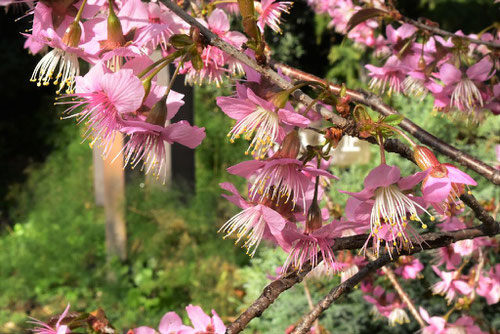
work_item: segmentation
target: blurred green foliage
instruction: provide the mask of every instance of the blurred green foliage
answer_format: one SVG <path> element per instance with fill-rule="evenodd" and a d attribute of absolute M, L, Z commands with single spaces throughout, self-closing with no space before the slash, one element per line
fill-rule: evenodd
<path fill-rule="evenodd" d="M 28 328 L 27 315 L 44 319 L 61 311 L 68 301 L 74 310 L 90 310 L 103 308 L 114 325 L 120 328 L 147 324 L 154 327 L 166 311 L 176 311 L 185 317 L 184 307 L 190 303 L 201 305 L 207 312 L 214 308 L 223 317 L 235 314 L 242 292 L 237 283 L 236 269 L 248 263 L 248 257 L 229 241 L 223 241 L 216 231 L 237 210 L 220 197 L 219 182 L 232 180 L 223 170 L 243 156 L 242 141 L 229 146 L 226 135 L 231 123 L 224 114 L 215 108 L 214 89 L 208 88 L 197 93 L 197 123 L 205 125 L 208 136 L 197 151 L 197 191 L 195 196 L 178 196 L 183 190 L 182 185 L 174 185 L 169 189 L 145 186 L 143 174 L 131 172 L 127 179 L 126 219 L 128 229 L 129 259 L 124 265 L 117 261 L 107 265 L 104 243 L 104 211 L 94 205 L 92 155 L 87 144 L 82 144 L 78 128 L 68 123 L 60 137 L 67 138 L 48 158 L 44 164 L 34 165 L 27 171 L 27 183 L 11 187 L 10 198 L 18 204 L 10 211 L 16 223 L 12 229 L 5 230 L 0 236 L 0 303 L 5 306 L 0 309 L 0 333 L 19 333 L 21 328 Z M 107 280 L 109 272 L 115 279 Z"/>
<path fill-rule="evenodd" d="M 102 307 L 114 325 L 125 330 L 126 326 L 147 325 L 155 328 L 163 313 L 175 310 L 186 319 L 184 308 L 189 303 L 201 305 L 205 311 L 215 310 L 227 321 L 253 301 L 268 282 L 267 275 L 275 275 L 275 269 L 285 261 L 285 253 L 262 245 L 252 261 L 228 240 L 224 242 L 215 231 L 238 209 L 221 198 L 218 183 L 229 181 L 243 188 L 242 179 L 224 173 L 226 168 L 244 159 L 245 141 L 229 144 L 226 135 L 233 123 L 215 106 L 215 98 L 221 91 L 212 87 L 196 89 L 196 124 L 206 128 L 207 137 L 196 152 L 196 195 L 178 197 L 183 191 L 182 185 L 175 185 L 167 190 L 141 186 L 144 176 L 131 173 L 127 188 L 127 212 L 129 259 L 125 265 L 116 261 L 107 265 L 104 244 L 104 218 L 102 210 L 94 205 L 91 154 L 72 124 L 65 125 L 53 141 L 56 148 L 43 164 L 34 164 L 26 170 L 27 182 L 10 187 L 10 216 L 16 224 L 1 231 L 0 239 L 0 333 L 18 333 L 29 326 L 25 323 L 27 314 L 42 319 L 62 311 L 66 303 L 70 301 L 74 310 L 90 310 Z M 336 82 L 346 82 L 349 87 L 366 87 L 366 75 L 363 65 L 374 60 L 366 51 L 353 45 L 332 32 L 325 17 L 314 16 L 304 2 L 296 2 L 282 35 L 270 34 L 266 37 L 275 51 L 276 58 Z M 432 133 L 489 162 L 495 161 L 494 144 L 499 141 L 500 125 L 498 118 L 489 117 L 479 125 L 463 119 L 431 115 L 432 102 L 428 99 L 421 103 L 402 97 L 396 96 L 386 99 L 401 112 Z M 389 328 L 386 319 L 375 319 L 371 312 L 371 305 L 363 301 L 360 291 L 356 290 L 336 303 L 320 319 L 321 325 L 331 331 L 349 333 L 405 333 L 417 330 L 414 322 L 408 325 Z M 465 32 L 484 28 L 483 13 L 495 14 L 491 0 L 454 2 L 452 12 L 448 0 L 424 0 L 404 3 L 402 11 L 414 17 L 425 16 L 441 21 L 444 28 L 453 30 L 463 27 Z M 261 317 L 251 322 L 248 332 L 281 333 L 309 309 L 302 284 L 282 295 Z M 333 166 L 332 172 L 341 178 L 330 187 L 336 203 L 344 203 L 347 197 L 335 191 L 339 189 L 359 190 L 368 171 L 378 163 L 377 147 L 373 147 L 372 163 L 341 168 Z M 435 315 L 443 314 L 446 306 L 443 298 L 431 295 L 429 288 L 436 279 L 429 266 L 425 269 L 428 279 L 402 283 L 411 296 Z M 500 199 L 499 190 L 490 185 L 481 177 L 472 173 L 479 184 L 473 191 L 480 200 Z M 315 302 L 340 280 L 336 277 L 330 280 L 309 281 L 308 286 Z M 474 314 L 481 314 L 495 326 L 500 327 L 494 307 L 488 308 L 482 300 L 474 305 Z M 405 176 L 416 171 L 416 167 L 393 154 L 388 154 L 388 163 L 400 166 Z M 430 255 L 423 254 L 422 263 L 429 263 Z M 225 87 L 222 94 L 230 95 L 231 87 Z M 115 276 L 111 283 L 107 278 L 110 272 Z M 478 16 L 471 16 L 478 11 L 482 13 Z"/>

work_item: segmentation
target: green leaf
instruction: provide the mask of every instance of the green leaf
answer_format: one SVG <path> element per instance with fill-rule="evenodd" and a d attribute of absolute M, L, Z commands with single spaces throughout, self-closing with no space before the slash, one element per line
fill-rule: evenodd
<path fill-rule="evenodd" d="M 195 46 L 193 46 L 190 51 L 190 58 L 193 68 L 198 71 L 202 69 L 203 69 L 203 61 Z"/>
<path fill-rule="evenodd" d="M 383 123 L 385 123 L 392 126 L 397 126 L 404 118 L 404 116 L 400 114 L 392 114 L 388 116 L 383 120 Z"/>
<path fill-rule="evenodd" d="M 187 47 L 193 44 L 193 41 L 191 37 L 185 34 L 175 34 L 170 37 L 169 41 L 175 49 L 179 50 Z"/>
<path fill-rule="evenodd" d="M 348 32 L 354 28 L 354 27 L 363 22 L 369 19 L 387 14 L 387 12 L 380 9 L 374 8 L 366 8 L 360 10 L 351 16 L 351 17 L 348 22 L 346 27 L 346 31 Z"/>

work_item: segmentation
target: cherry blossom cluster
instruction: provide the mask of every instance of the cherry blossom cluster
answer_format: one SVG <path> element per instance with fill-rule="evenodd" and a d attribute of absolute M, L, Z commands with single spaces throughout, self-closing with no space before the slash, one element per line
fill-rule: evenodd
<path fill-rule="evenodd" d="M 226 330 L 226 326 L 216 312 L 212 309 L 212 316 L 206 314 L 200 306 L 189 305 L 185 308 L 193 326 L 184 325 L 180 316 L 174 312 L 167 312 L 162 318 L 158 326 L 158 330 L 147 326 L 142 326 L 126 331 L 127 334 L 194 334 L 199 333 L 224 334 Z M 67 334 L 74 333 L 74 330 L 85 329 L 90 333 L 115 333 L 116 331 L 110 323 L 101 309 L 90 313 L 83 313 L 73 312 L 69 313 L 70 305 L 68 304 L 63 313 L 58 316 L 56 321 L 52 319 L 47 323 L 33 318 L 30 322 L 34 324 L 33 333 L 38 334 Z"/>
<path fill-rule="evenodd" d="M 253 256 L 264 239 L 289 254 L 280 272 L 303 268 L 309 262 L 314 269 L 310 275 L 341 273 L 343 281 L 353 276 L 366 262 L 365 257 L 345 251 L 335 254 L 332 248 L 337 238 L 368 233 L 362 253 L 377 257 L 382 252 L 392 256 L 421 245 L 420 232 L 430 226 L 445 231 L 466 228 L 469 223 L 461 214 L 465 207 L 460 199 L 477 182 L 454 165 L 440 162 L 430 149 L 416 143 L 397 127 L 402 118 L 397 115 L 373 119 L 361 105 L 354 106 L 342 90 L 336 97 L 323 84 L 297 82 L 279 73 L 293 88 L 286 90 L 279 89 L 267 78 L 238 61 L 234 56 L 208 43 L 198 28 L 189 26 L 160 2 L 133 0 L 81 0 L 74 2 L 41 0 L 32 7 L 33 28 L 26 36 L 26 46 L 33 54 L 46 52 L 33 71 L 31 80 L 39 85 L 56 85 L 58 94 L 57 103 L 65 107 L 65 116 L 85 125 L 84 137 L 100 148 L 107 158 L 118 133 L 127 137 L 122 151 L 125 163 L 165 180 L 167 155 L 165 143 L 178 143 L 191 148 L 197 147 L 205 137 L 205 129 L 174 118 L 184 103 L 182 94 L 172 90 L 172 82 L 183 73 L 187 83 L 220 85 L 229 79 L 234 85 L 234 95 L 216 97 L 217 106 L 235 123 L 227 132 L 228 141 L 247 140 L 248 146 L 244 153 L 249 159 L 228 168 L 228 173 L 242 177 L 247 185 L 243 194 L 232 183 L 221 183 L 225 198 L 242 209 L 218 229 L 227 238 L 232 238 Z M 375 32 L 381 26 L 374 17 L 361 22 L 347 32 L 349 17 L 363 9 L 349 1 L 309 1 L 317 11 L 332 16 L 332 26 L 356 42 L 372 47 L 389 56 L 383 68 L 367 64 L 372 87 L 391 93 L 404 93 L 422 98 L 429 92 L 434 96 L 436 109 L 443 110 L 457 109 L 472 114 L 484 109 L 499 113 L 500 84 L 492 85 L 498 64 L 489 48 L 424 33 L 411 25 L 387 26 L 385 37 Z M 239 7 L 229 1 L 189 2 L 189 13 L 217 36 L 259 63 L 265 63 L 269 52 L 263 34 L 266 27 L 280 33 L 281 15 L 289 10 L 291 2 L 240 0 Z M 490 305 L 500 300 L 500 267 L 485 263 L 483 247 L 498 247 L 493 241 L 477 239 L 458 243 L 441 251 L 438 263 L 434 270 L 441 280 L 433 286 L 434 293 L 445 294 L 449 303 L 462 296 L 462 304 L 483 295 Z M 335 214 L 320 205 L 331 196 L 330 185 L 339 179 L 328 171 L 331 154 L 345 133 L 312 110 L 315 102 L 355 122 L 360 137 L 375 139 L 380 147 L 380 164 L 367 174 L 362 191 L 340 190 L 349 196 L 343 214 Z M 159 333 L 224 332 L 225 326 L 214 311 L 212 318 L 195 306 L 187 306 L 187 311 L 194 328 L 183 325 L 179 316 L 170 311 L 159 324 Z M 392 324 L 408 322 L 407 304 L 394 293 L 368 283 L 363 286 L 364 297 Z M 420 172 L 403 176 L 400 167 L 386 164 L 384 145 L 387 139 L 399 135 L 408 141 Z M 446 317 L 431 317 L 422 309 L 422 316 L 429 325 L 428 332 L 461 326 L 473 332 L 478 327 L 466 316 L 451 324 Z M 424 266 L 416 258 L 401 259 L 396 272 L 405 279 L 415 279 Z M 294 102 L 290 95 L 307 84 L 319 95 L 310 106 Z M 65 333 L 70 329 L 63 323 L 67 310 L 53 327 L 38 321 L 35 332 L 42 334 Z M 158 74 L 170 64 L 175 68 L 169 86 L 159 84 Z M 231 30 L 229 14 L 242 19 L 245 34 Z M 374 7 L 378 16 L 388 12 L 382 1 L 364 1 Z M 303 138 L 310 131 L 321 134 L 315 142 L 306 143 Z M 466 272 L 463 265 L 463 258 L 475 259 L 475 267 Z M 137 334 L 155 333 L 153 328 L 139 327 L 131 332 Z M 80 75 L 81 60 L 92 66 L 88 73 Z M 480 38 L 493 41 L 499 37 L 485 33 Z M 438 265 L 447 265 L 445 272 Z"/>
<path fill-rule="evenodd" d="M 455 330 L 467 333 L 488 333 L 483 331 L 474 323 L 478 322 L 470 316 L 462 315 L 451 316 L 453 312 L 466 309 L 473 303 L 478 296 L 483 297 L 489 306 L 500 302 L 500 265 L 489 262 L 488 252 L 495 253 L 499 247 L 497 242 L 488 238 L 480 238 L 472 240 L 463 240 L 447 247 L 434 250 L 434 264 L 432 268 L 438 280 L 431 287 L 433 293 L 444 297 L 448 305 L 452 306 L 451 310 L 446 315 L 430 317 L 426 310 L 420 307 L 419 314 L 426 324 L 423 328 L 423 333 L 451 333 Z M 408 306 L 396 292 L 385 290 L 381 285 L 375 285 L 377 281 L 374 276 L 361 284 L 361 289 L 365 300 L 373 305 L 376 314 L 387 319 L 390 325 L 400 324 L 409 322 Z M 421 274 L 424 267 L 417 257 L 405 256 L 396 261 L 394 272 L 398 279 L 409 280 L 424 278 Z M 441 230 L 446 231 L 461 229 L 468 227 L 472 222 L 467 223 L 467 218 L 455 212 L 453 216 L 444 218 L 442 222 L 438 225 Z M 385 275 L 381 271 L 378 275 Z"/>
<path fill-rule="evenodd" d="M 350 0 L 329 1 L 325 0 L 310 0 L 309 5 L 319 14 L 325 14 L 332 18 L 330 24 L 337 32 L 345 35 L 359 45 L 367 46 L 374 49 L 375 54 L 383 56 L 385 62 L 383 66 L 365 65 L 371 78 L 370 87 L 378 93 L 402 94 L 423 100 L 429 93 L 434 99 L 434 109 L 441 112 L 458 111 L 479 120 L 482 112 L 489 111 L 500 114 L 500 84 L 494 78 L 499 65 L 495 50 L 484 45 L 475 44 L 459 37 L 465 36 L 462 31 L 457 31 L 454 37 L 443 37 L 418 28 L 408 23 L 389 23 L 382 34 L 380 20 L 371 16 L 384 17 L 393 20 L 399 18 L 400 14 L 383 1 L 374 1 L 362 0 L 358 6 Z M 466 36 L 489 42 L 500 43 L 500 33 L 496 31 L 490 32 L 486 31 L 478 35 L 472 34 Z M 356 13 L 361 13 L 365 10 L 379 10 L 376 14 L 366 13 L 368 19 L 354 20 L 356 25 L 352 28 L 349 24 L 350 19 L 354 18 Z"/>

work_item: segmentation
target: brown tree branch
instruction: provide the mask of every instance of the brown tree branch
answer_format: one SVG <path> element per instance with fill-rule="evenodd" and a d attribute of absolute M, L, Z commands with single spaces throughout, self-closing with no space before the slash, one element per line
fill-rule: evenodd
<path fill-rule="evenodd" d="M 356 274 L 347 280 L 335 287 L 315 306 L 313 310 L 303 317 L 301 322 L 295 328 L 292 334 L 303 334 L 307 333 L 313 323 L 321 314 L 325 310 L 336 300 L 344 294 L 348 294 L 351 290 L 369 274 L 389 263 L 395 260 L 402 255 L 411 255 L 426 250 L 438 248 L 446 246 L 458 241 L 466 239 L 471 239 L 483 236 L 486 236 L 484 224 L 471 228 L 449 232 L 426 233 L 422 235 L 423 241 L 420 248 L 418 247 L 411 249 L 404 250 L 397 254 L 392 254 L 392 259 L 389 253 L 384 254 L 374 261 L 369 263 Z M 225 332 L 228 333 L 238 333 L 236 332 Z"/>
<path fill-rule="evenodd" d="M 205 27 L 170 0 L 161 0 L 166 6 L 190 25 L 196 27 L 205 38 L 208 43 L 219 48 L 242 63 L 250 67 L 282 89 L 286 90 L 292 88 L 292 84 L 287 81 L 270 68 L 261 66 L 254 60 L 228 43 L 224 41 Z M 263 291 L 260 297 L 232 323 L 227 328 L 226 333 L 240 333 L 252 319 L 259 316 L 277 299 L 280 294 L 303 280 L 312 267 L 308 261 L 299 273 L 295 271 L 288 273 L 283 277 L 270 283 Z M 449 232 L 427 233 L 422 236 L 423 240 L 422 249 L 430 249 L 445 246 L 460 240 L 474 238 L 491 234 L 492 229 L 484 228 L 484 224 L 477 227 L 456 231 Z M 334 251 L 345 249 L 360 249 L 364 244 L 369 235 L 359 235 L 350 237 L 336 239 L 332 249 Z M 346 128 L 352 127 L 353 123 L 320 105 L 316 104 L 315 110 L 325 118 L 330 120 L 339 127 Z M 407 147 L 399 141 L 392 141 L 390 147 L 396 152 L 411 159 Z M 299 90 L 295 90 L 292 95 L 297 100 L 308 106 L 314 100 Z M 385 255 L 375 261 L 376 265 L 384 266 Z M 367 106 L 378 104 L 366 98 Z M 387 107 L 390 114 L 395 112 L 391 107 Z M 364 93 L 356 92 L 360 97 L 364 97 Z M 345 291 L 348 285 L 341 289 L 341 294 Z M 483 175 L 488 175 L 488 167 Z M 500 184 L 500 174 L 496 181 Z M 419 248 L 412 251 L 419 252 Z M 355 275 L 353 277 L 363 278 Z"/>
<path fill-rule="evenodd" d="M 429 146 L 459 163 L 483 176 L 496 185 L 500 185 L 500 170 L 496 169 L 443 141 L 426 131 L 405 117 L 399 126 L 419 140 L 422 143 Z M 359 90 L 360 91 L 347 89 L 346 93 L 353 101 L 368 106 L 382 115 L 386 116 L 399 113 L 394 108 L 384 103 L 380 97 L 374 94 Z M 272 63 L 275 68 L 279 68 L 287 76 L 301 80 L 310 81 L 316 81 L 329 86 L 333 93 L 339 94 L 342 87 L 340 85 L 334 84 L 313 75 L 281 63 Z"/>
<path fill-rule="evenodd" d="M 432 33 L 438 35 L 449 37 L 454 37 L 469 41 L 475 44 L 481 44 L 496 49 L 500 49 L 500 44 L 495 42 L 485 41 L 463 35 L 458 35 L 454 33 L 438 28 L 440 27 L 430 25 L 423 22 L 419 20 L 415 20 L 404 16 L 402 16 L 397 20 L 404 23 L 411 24 L 419 29 L 427 31 Z"/>

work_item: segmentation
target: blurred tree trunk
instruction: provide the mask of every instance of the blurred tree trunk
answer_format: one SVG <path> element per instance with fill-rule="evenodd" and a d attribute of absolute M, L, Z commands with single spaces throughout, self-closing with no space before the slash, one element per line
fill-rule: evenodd
<path fill-rule="evenodd" d="M 96 204 L 104 206 L 106 221 L 106 249 L 108 264 L 113 258 L 117 257 L 122 261 L 127 260 L 127 231 L 125 217 L 125 187 L 124 170 L 123 166 L 124 162 L 123 154 L 121 152 L 123 145 L 123 135 L 116 132 L 113 144 L 106 160 L 102 158 L 102 151 L 98 144 L 94 145 L 94 177 Z"/>

